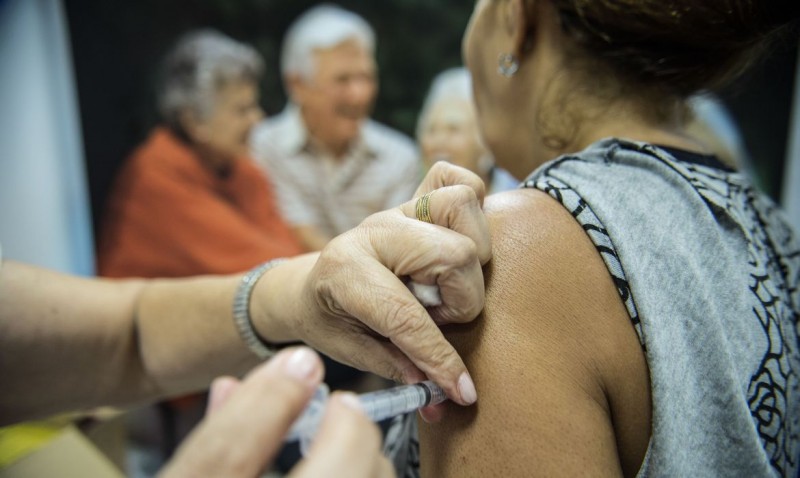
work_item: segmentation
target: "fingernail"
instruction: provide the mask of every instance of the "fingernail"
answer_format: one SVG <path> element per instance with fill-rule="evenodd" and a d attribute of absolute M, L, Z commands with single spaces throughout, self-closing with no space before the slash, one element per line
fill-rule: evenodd
<path fill-rule="evenodd" d="M 309 383 L 313 382 L 312 378 L 317 367 L 318 363 L 315 353 L 308 348 L 304 347 L 300 347 L 290 353 L 292 354 L 284 361 L 283 370 L 287 375 L 300 381 Z"/>
<path fill-rule="evenodd" d="M 462 399 L 467 405 L 471 405 L 477 401 L 477 393 L 473 382 L 468 372 L 465 372 L 460 375 L 458 382 L 458 389 Z"/>
<path fill-rule="evenodd" d="M 340 402 L 347 407 L 357 411 L 364 414 L 364 410 L 358 397 L 353 393 L 347 392 L 342 393 L 337 393 Z"/>

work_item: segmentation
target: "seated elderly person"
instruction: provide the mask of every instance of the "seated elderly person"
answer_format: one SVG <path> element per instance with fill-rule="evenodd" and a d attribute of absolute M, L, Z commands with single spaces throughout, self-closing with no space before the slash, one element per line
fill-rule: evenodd
<path fill-rule="evenodd" d="M 212 273 L 219 274 L 243 271 L 270 259 L 297 255 L 304 251 L 277 210 L 270 184 L 260 168 L 248 158 L 248 137 L 251 129 L 263 116 L 258 101 L 258 83 L 264 64 L 255 50 L 214 31 L 204 30 L 185 35 L 167 58 L 159 100 L 163 121 L 125 163 L 116 181 L 102 225 L 98 256 L 99 275 L 110 277 L 179 277 Z M 180 439 L 202 417 L 203 400 L 191 397 L 161 405 L 159 412 L 142 410 L 133 423 L 138 427 L 146 423 L 161 422 L 150 430 L 133 433 L 143 436 L 136 441 L 147 443 L 144 454 L 154 470 L 167 458 Z M 149 412 L 156 416 L 148 420 Z"/>
<path fill-rule="evenodd" d="M 480 176 L 487 188 L 488 194 L 516 188 L 520 181 L 504 170 L 496 166 L 491 155 L 483 144 L 478 127 L 474 102 L 472 98 L 472 84 L 469 71 L 462 67 L 447 70 L 439 74 L 434 80 L 426 98 L 417 125 L 417 138 L 426 168 L 430 168 L 436 161 L 447 161 L 470 170 Z"/>
<path fill-rule="evenodd" d="M 308 10 L 291 25 L 285 37 L 281 54 L 282 75 L 290 100 L 283 112 L 257 126 L 253 134 L 252 143 L 255 159 L 264 166 L 273 180 L 283 213 L 305 247 L 318 251 L 332 238 L 353 228 L 369 215 L 404 202 L 411 198 L 420 177 L 420 166 L 413 142 L 404 135 L 369 118 L 378 88 L 374 31 L 364 19 L 354 13 L 327 3 Z"/>
<path fill-rule="evenodd" d="M 186 35 L 167 58 L 159 101 L 163 122 L 130 157 L 117 177 L 102 226 L 98 257 L 99 275 L 111 277 L 176 277 L 209 273 L 229 273 L 242 271 L 271 258 L 295 255 L 304 252 L 277 210 L 270 185 L 263 173 L 248 157 L 248 134 L 263 115 L 259 105 L 258 84 L 264 64 L 255 50 L 214 31 L 205 30 Z"/>

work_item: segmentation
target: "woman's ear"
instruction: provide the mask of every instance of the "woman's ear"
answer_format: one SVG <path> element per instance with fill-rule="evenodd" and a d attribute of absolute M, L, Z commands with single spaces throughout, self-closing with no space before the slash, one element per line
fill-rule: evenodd
<path fill-rule="evenodd" d="M 537 1 L 529 0 L 509 0 L 506 4 L 505 13 L 505 23 L 509 34 L 512 38 L 513 46 L 512 52 L 515 57 L 520 58 L 530 49 L 533 36 L 536 19 L 534 13 Z"/>

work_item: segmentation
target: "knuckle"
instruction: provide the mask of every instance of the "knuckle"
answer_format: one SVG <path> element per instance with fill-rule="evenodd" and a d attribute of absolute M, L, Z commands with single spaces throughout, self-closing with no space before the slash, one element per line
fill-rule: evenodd
<path fill-rule="evenodd" d="M 433 344 L 429 345 L 427 353 L 428 357 L 428 364 L 435 370 L 444 370 L 447 364 L 451 362 L 455 352 L 450 344 L 443 338 L 442 339 Z"/>
<path fill-rule="evenodd" d="M 371 214 L 364 219 L 358 226 L 365 229 L 370 229 L 382 226 L 390 212 L 384 211 L 375 213 Z"/>
<path fill-rule="evenodd" d="M 450 210 L 451 218 L 451 223 L 455 223 L 459 218 L 463 218 L 465 220 L 474 220 L 475 212 L 480 210 L 480 203 L 474 189 L 467 186 L 458 186 L 454 187 L 454 205 Z"/>
<path fill-rule="evenodd" d="M 339 249 L 334 249 L 326 253 L 322 252 L 315 265 L 309 281 L 310 292 L 320 310 L 328 314 L 340 315 L 344 313 L 341 303 L 343 293 L 347 292 L 345 284 L 349 283 L 347 278 L 342 276 L 352 270 L 352 261 L 348 260 L 350 256 L 347 252 L 333 253 Z"/>
<path fill-rule="evenodd" d="M 458 201 L 458 202 L 464 206 L 479 206 L 478 198 L 475 190 L 471 187 L 467 185 L 456 185 L 452 187 Z"/>
<path fill-rule="evenodd" d="M 362 237 L 364 229 L 361 225 L 336 237 L 329 241 L 327 245 L 322 250 L 318 262 L 322 261 L 335 266 L 346 261 L 353 253 L 355 243 L 360 245 L 363 241 Z M 362 222 L 362 224 L 370 224 L 372 215 Z"/>
<path fill-rule="evenodd" d="M 450 323 L 467 323 L 472 321 L 479 316 L 483 308 L 483 299 L 477 297 L 470 302 L 465 303 L 465 305 L 458 309 L 454 309 L 450 315 Z"/>
<path fill-rule="evenodd" d="M 312 284 L 314 298 L 318 309 L 325 314 L 331 314 L 335 315 L 341 312 L 341 307 L 335 296 L 336 291 L 335 286 L 337 282 L 334 278 L 321 276 Z"/>
<path fill-rule="evenodd" d="M 476 270 L 460 271 L 460 273 L 449 274 L 442 277 L 442 281 L 448 285 L 448 293 L 444 298 L 445 306 L 438 310 L 439 314 L 436 316 L 437 322 L 446 323 L 455 322 L 459 323 L 468 322 L 477 317 L 483 309 L 485 304 L 485 288 L 480 268 Z"/>
<path fill-rule="evenodd" d="M 423 316 L 421 305 L 404 301 L 398 301 L 391 309 L 387 317 L 389 334 L 390 338 L 401 337 L 420 337 L 424 332 L 427 318 Z"/>
<path fill-rule="evenodd" d="M 430 173 L 436 177 L 440 177 L 442 178 L 446 176 L 448 172 L 452 170 L 453 166 L 450 162 L 440 160 L 435 163 L 430 170 Z"/>
<path fill-rule="evenodd" d="M 478 249 L 476 244 L 470 239 L 464 236 L 456 236 L 446 252 L 443 247 L 440 256 L 440 257 L 455 267 L 460 268 L 471 265 L 478 262 Z"/>
<path fill-rule="evenodd" d="M 485 196 L 485 184 L 479 177 L 470 171 L 464 170 L 460 172 L 458 179 L 458 183 L 453 185 L 463 191 L 461 198 L 462 198 L 464 202 L 470 204 L 474 202 L 478 206 L 480 203 L 479 196 L 481 197 Z"/>

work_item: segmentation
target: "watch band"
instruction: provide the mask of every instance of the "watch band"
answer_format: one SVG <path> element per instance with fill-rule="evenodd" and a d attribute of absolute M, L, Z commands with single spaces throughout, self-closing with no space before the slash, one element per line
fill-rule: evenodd
<path fill-rule="evenodd" d="M 259 337 L 254 328 L 250 314 L 250 299 L 254 288 L 259 279 L 268 271 L 273 268 L 286 261 L 288 259 L 282 258 L 271 260 L 256 267 L 245 274 L 236 290 L 233 302 L 233 318 L 237 329 L 243 341 L 254 354 L 263 360 L 269 359 L 277 352 L 276 348 Z"/>

